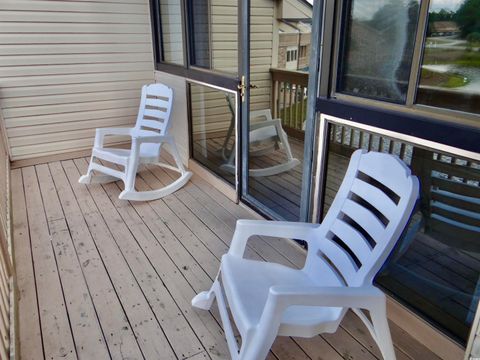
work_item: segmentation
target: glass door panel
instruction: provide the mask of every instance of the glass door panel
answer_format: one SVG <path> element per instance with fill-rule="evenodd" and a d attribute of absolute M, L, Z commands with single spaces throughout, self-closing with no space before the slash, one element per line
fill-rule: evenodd
<path fill-rule="evenodd" d="M 238 84 L 239 64 L 238 60 L 239 28 L 238 20 L 239 2 L 235 0 L 231 0 L 227 2 L 218 0 L 186 0 L 188 24 L 188 52 L 189 66 L 202 76 L 199 82 L 188 80 L 189 89 L 191 145 L 191 154 L 194 159 L 232 185 L 237 188 L 239 177 L 237 163 L 237 138 L 239 119 L 239 100 Z"/>
<path fill-rule="evenodd" d="M 247 158 L 248 166 L 248 175 L 246 200 L 252 202 L 263 211 L 276 218 L 290 220 L 298 220 L 300 216 L 300 207 L 302 188 L 304 141 L 304 123 L 306 116 L 306 110 L 308 75 L 308 61 L 310 52 L 311 22 L 312 7 L 307 4 L 301 17 L 294 21 L 286 22 L 287 17 L 291 16 L 286 9 L 281 9 L 277 2 L 267 2 L 260 0 L 250 0 L 250 93 L 249 102 L 250 106 L 247 119 L 249 125 Z"/>
<path fill-rule="evenodd" d="M 236 93 L 215 89 L 201 84 L 190 83 L 190 98 L 192 142 L 192 157 L 196 160 L 231 184 L 235 186 L 236 162 Z"/>

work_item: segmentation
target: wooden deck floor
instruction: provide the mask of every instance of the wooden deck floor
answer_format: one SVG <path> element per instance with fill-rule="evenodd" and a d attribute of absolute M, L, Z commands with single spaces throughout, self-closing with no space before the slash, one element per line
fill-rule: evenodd
<path fill-rule="evenodd" d="M 12 179 L 15 252 L 16 268 L 20 293 L 19 310 L 20 355 L 22 360 L 61 359 L 229 359 L 217 313 L 192 310 L 190 299 L 198 292 L 209 288 L 217 272 L 221 255 L 227 251 L 237 218 L 253 218 L 248 210 L 233 203 L 202 179 L 195 175 L 189 184 L 174 194 L 157 201 L 136 203 L 117 200 L 122 187 L 118 183 L 85 186 L 76 182 L 87 166 L 86 159 L 82 158 L 13 170 Z M 310 339 L 279 337 L 269 355 L 269 359 L 377 359 L 379 354 L 366 329 L 353 314 L 349 312 L 336 334 L 327 334 Z M 249 244 L 248 257 L 278 262 L 294 267 L 303 266 L 305 251 L 287 240 L 255 238 Z M 438 359 L 435 355 L 392 323 L 391 328 L 399 360 L 408 359 Z M 140 173 L 137 182 L 139 189 L 155 188 L 171 180 L 171 174 L 159 169 L 148 168 Z"/>

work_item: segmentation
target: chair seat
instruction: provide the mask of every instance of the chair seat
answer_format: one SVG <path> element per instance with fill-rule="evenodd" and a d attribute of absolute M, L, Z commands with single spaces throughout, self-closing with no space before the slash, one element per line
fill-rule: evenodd
<path fill-rule="evenodd" d="M 96 157 L 109 161 L 125 165 L 130 155 L 130 149 L 108 148 L 94 148 L 92 154 Z M 153 162 L 158 161 L 160 144 L 156 143 L 145 143 L 140 145 L 140 162 Z"/>
<path fill-rule="evenodd" d="M 315 282 L 303 271 L 294 269 L 278 264 L 244 259 L 227 254 L 223 256 L 221 266 L 222 281 L 230 308 L 237 326 L 242 336 L 258 324 L 268 297 L 270 287 L 275 285 L 296 286 L 343 286 L 332 272 Z M 284 313 L 279 331 L 279 335 L 310 337 L 322 332 L 335 332 L 344 308 L 298 306 L 291 306 Z"/>

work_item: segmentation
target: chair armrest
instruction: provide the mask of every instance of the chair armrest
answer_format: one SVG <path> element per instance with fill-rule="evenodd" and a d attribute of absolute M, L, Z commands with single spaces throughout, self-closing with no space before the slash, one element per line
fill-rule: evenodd
<path fill-rule="evenodd" d="M 293 305 L 308 306 L 342 307 L 346 308 L 367 309 L 383 309 L 386 305 L 386 298 L 384 293 L 372 284 L 360 287 L 309 287 L 287 286 L 271 286 L 267 302 L 271 302 L 270 306 L 283 309 Z"/>
<path fill-rule="evenodd" d="M 132 128 L 97 128 L 96 131 L 94 147 L 102 147 L 104 142 L 104 137 L 108 135 L 126 135 L 131 136 Z"/>
<path fill-rule="evenodd" d="M 237 220 L 235 232 L 228 253 L 235 256 L 243 257 L 247 241 L 250 237 L 255 235 L 277 237 L 304 240 L 308 242 L 313 238 L 314 232 L 321 225 L 315 224 L 294 222 L 278 221 L 254 220 Z"/>

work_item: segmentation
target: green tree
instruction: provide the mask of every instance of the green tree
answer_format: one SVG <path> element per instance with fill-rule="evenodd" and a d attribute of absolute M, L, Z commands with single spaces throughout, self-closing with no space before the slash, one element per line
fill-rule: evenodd
<path fill-rule="evenodd" d="M 465 0 L 457 11 L 455 16 L 455 20 L 459 26 L 461 30 L 461 36 L 464 38 L 468 36 L 468 34 L 475 32 L 480 32 L 480 0 Z"/>

